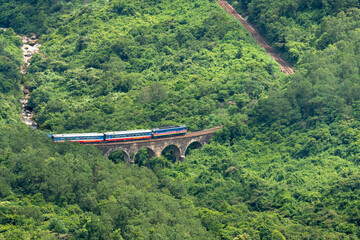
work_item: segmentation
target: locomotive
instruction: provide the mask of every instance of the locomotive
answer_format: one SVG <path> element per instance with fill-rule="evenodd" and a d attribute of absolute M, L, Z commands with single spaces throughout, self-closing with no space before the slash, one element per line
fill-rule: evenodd
<path fill-rule="evenodd" d="M 177 126 L 172 126 L 155 128 L 147 130 L 145 129 L 124 131 L 120 131 L 99 133 L 81 133 L 59 134 L 54 134 L 50 135 L 54 143 L 55 142 L 71 142 L 88 143 L 107 142 L 122 141 L 143 140 L 174 136 L 185 135 L 187 131 L 186 125 L 179 125 Z"/>

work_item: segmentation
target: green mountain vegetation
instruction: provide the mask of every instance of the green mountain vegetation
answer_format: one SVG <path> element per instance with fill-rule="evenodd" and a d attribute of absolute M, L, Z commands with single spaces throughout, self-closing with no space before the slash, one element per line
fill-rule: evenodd
<path fill-rule="evenodd" d="M 18 100 L 21 96 L 19 83 L 21 78 L 19 68 L 22 64 L 22 53 L 20 47 L 22 44 L 21 39 L 17 37 L 11 28 L 7 31 L 0 30 L 0 124 L 4 124 L 14 122 L 19 122 L 18 112 L 20 111 L 20 105 L 18 104 Z"/>
<path fill-rule="evenodd" d="M 21 64 L 21 42 L 12 29 L 0 33 L 0 239 L 304 239 L 360 239 L 360 178 L 359 165 L 360 127 L 359 20 L 360 13 L 358 1 L 326 1 L 244 0 L 231 3 L 246 15 L 284 56 L 296 66 L 296 74 L 286 77 L 237 21 L 218 6 L 216 2 L 180 0 L 132 1 L 116 0 L 112 1 L 92 1 L 83 5 L 78 1 L 4 1 L 0 13 L 0 24 L 22 33 L 37 32 L 42 43 L 41 53 L 34 56 L 26 76 L 20 76 L 18 69 Z M 138 154 L 135 165 L 123 164 L 115 153 L 110 159 L 102 157 L 98 149 L 78 144 L 52 144 L 44 132 L 82 132 L 146 128 L 184 123 L 193 131 L 223 124 L 223 129 L 217 132 L 212 142 L 201 149 L 191 150 L 184 162 L 173 164 L 165 156 L 148 160 L 145 153 Z M 30 105 L 35 111 L 40 130 L 29 129 L 19 120 L 20 81 L 32 90 Z"/>

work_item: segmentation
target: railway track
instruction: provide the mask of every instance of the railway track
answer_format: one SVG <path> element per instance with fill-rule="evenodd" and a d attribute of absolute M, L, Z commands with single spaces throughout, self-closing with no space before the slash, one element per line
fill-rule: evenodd
<path fill-rule="evenodd" d="M 218 0 L 219 5 L 223 8 L 231 15 L 240 21 L 240 22 L 260 45 L 261 47 L 265 49 L 268 54 L 278 63 L 281 69 L 284 73 L 288 75 L 296 73 L 294 71 L 294 70 L 288 62 L 281 58 L 279 54 L 275 52 L 275 51 L 267 42 L 265 38 L 258 33 L 258 32 L 249 22 L 236 12 L 236 11 L 227 1 L 223 0 Z"/>

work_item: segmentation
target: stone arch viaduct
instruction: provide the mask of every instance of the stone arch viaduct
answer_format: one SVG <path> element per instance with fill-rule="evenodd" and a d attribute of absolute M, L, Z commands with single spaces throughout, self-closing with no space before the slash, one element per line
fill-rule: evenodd
<path fill-rule="evenodd" d="M 199 143 L 202 147 L 210 141 L 216 130 L 221 129 L 221 126 L 201 131 L 188 133 L 185 135 L 166 138 L 162 138 L 147 140 L 130 141 L 122 142 L 104 143 L 90 144 L 103 151 L 103 156 L 107 157 L 113 152 L 121 150 L 125 153 L 124 160 L 126 162 L 133 162 L 136 154 L 138 151 L 144 148 L 148 149 L 149 158 L 154 157 L 160 157 L 164 149 L 169 146 L 173 146 L 174 154 L 174 161 L 180 161 L 178 160 L 185 161 L 185 153 L 188 147 L 193 143 Z"/>

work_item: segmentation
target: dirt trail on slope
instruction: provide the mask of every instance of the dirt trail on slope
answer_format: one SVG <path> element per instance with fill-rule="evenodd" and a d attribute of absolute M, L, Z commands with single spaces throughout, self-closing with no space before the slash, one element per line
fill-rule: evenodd
<path fill-rule="evenodd" d="M 236 11 L 227 1 L 223 0 L 218 0 L 219 5 L 223 8 L 231 15 L 240 21 L 242 24 L 249 32 L 260 45 L 261 47 L 265 49 L 268 54 L 278 63 L 282 71 L 288 75 L 293 74 L 296 72 L 294 70 L 288 62 L 281 58 L 279 54 L 275 52 L 275 51 L 267 42 L 265 38 L 261 36 L 258 32 L 249 22 L 236 12 Z"/>

